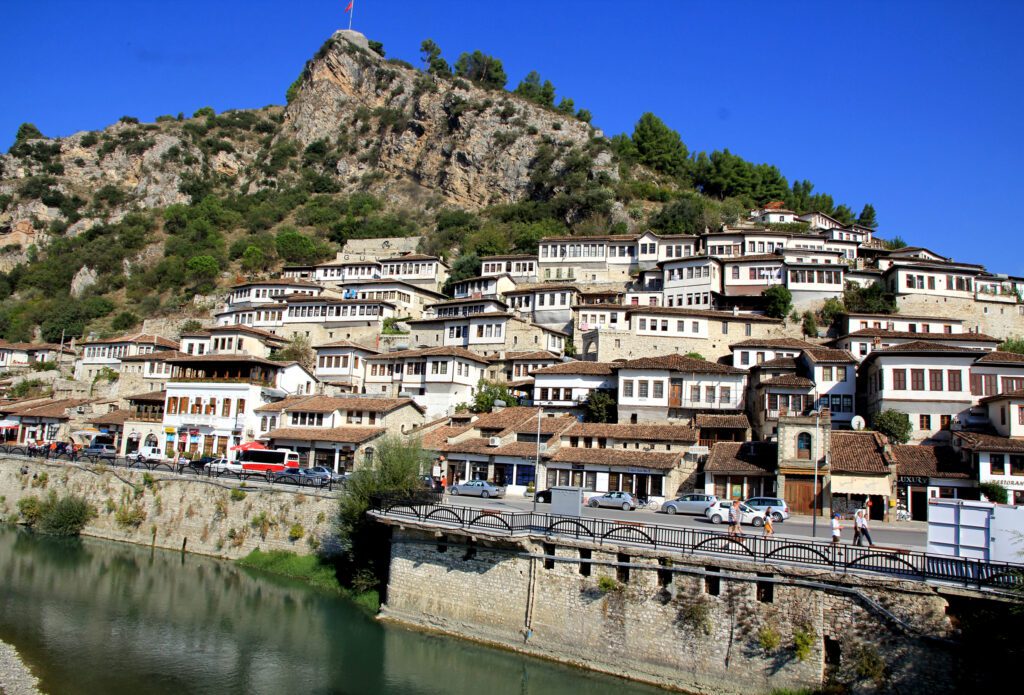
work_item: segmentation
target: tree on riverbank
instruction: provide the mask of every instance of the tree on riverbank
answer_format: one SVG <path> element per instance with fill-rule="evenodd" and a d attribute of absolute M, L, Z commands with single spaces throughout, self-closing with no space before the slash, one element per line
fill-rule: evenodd
<path fill-rule="evenodd" d="M 374 453 L 372 464 L 357 471 L 353 474 L 339 500 L 337 523 L 340 557 L 336 558 L 339 577 L 342 583 L 360 592 L 377 588 L 385 580 L 390 552 L 387 529 L 366 515 L 373 500 L 379 496 L 409 494 L 421 489 L 420 476 L 430 469 L 431 457 L 423 449 L 419 440 L 404 441 L 397 436 L 387 435 L 378 444 Z"/>
<path fill-rule="evenodd" d="M 22 498 L 17 504 L 21 518 L 26 525 L 48 534 L 62 536 L 78 536 L 88 521 L 97 515 L 96 509 L 81 496 L 73 495 L 57 498 L 56 493 L 52 492 L 46 497 L 41 499 L 34 496 Z"/>

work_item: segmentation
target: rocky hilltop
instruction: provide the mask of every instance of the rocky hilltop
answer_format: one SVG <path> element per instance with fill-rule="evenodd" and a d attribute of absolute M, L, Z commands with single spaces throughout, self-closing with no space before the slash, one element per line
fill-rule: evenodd
<path fill-rule="evenodd" d="M 525 100 L 509 92 L 486 90 L 461 79 L 429 75 L 401 61 L 387 60 L 368 48 L 366 39 L 353 31 L 336 32 L 306 65 L 294 97 L 286 107 L 229 112 L 218 117 L 162 117 L 153 125 L 126 118 L 100 132 L 81 132 L 61 139 L 21 139 L 8 155 L 0 155 L 0 192 L 6 209 L 0 212 L 0 230 L 19 238 L 56 233 L 74 235 L 101 221 L 120 218 L 125 212 L 191 202 L 204 180 L 240 193 L 280 187 L 300 178 L 310 158 L 299 158 L 312 145 L 316 153 L 317 175 L 332 178 L 331 192 L 368 191 L 396 204 L 432 203 L 471 209 L 519 200 L 530 193 L 531 175 L 539 164 L 556 171 L 568 153 L 591 148 L 591 175 L 617 175 L 609 152 L 591 144 L 597 134 L 588 124 Z"/>

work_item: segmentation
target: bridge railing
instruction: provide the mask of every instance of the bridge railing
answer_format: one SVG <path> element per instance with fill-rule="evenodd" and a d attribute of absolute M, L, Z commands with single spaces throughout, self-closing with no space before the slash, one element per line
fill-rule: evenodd
<path fill-rule="evenodd" d="M 572 517 L 532 512 L 512 512 L 448 505 L 433 500 L 393 498 L 375 500 L 372 510 L 387 517 L 409 519 L 443 528 L 485 530 L 502 535 L 570 538 L 604 544 L 633 545 L 699 555 L 727 557 L 759 563 L 778 563 L 824 569 L 839 573 L 873 573 L 918 580 L 951 582 L 971 586 L 1005 590 L 1024 586 L 1024 566 L 910 551 L 779 537 L 744 535 L 733 537 L 721 531 L 597 518 Z"/>

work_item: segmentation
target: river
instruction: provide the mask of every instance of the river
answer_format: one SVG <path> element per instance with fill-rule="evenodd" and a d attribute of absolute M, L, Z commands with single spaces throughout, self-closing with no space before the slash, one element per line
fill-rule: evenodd
<path fill-rule="evenodd" d="M 447 637 L 435 636 L 376 622 L 345 599 L 313 590 L 301 583 L 245 569 L 226 561 L 99 540 L 51 538 L 0 525 L 0 639 L 14 645 L 41 680 L 41 690 L 52 695 L 83 694 L 125 695 L 175 693 L 304 693 L 446 695 L 562 695 L 570 691 L 623 695 L 664 693 L 657 689 Z"/>

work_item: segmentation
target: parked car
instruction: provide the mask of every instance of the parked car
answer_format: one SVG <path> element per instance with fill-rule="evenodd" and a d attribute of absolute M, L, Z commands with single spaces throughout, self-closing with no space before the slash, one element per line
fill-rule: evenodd
<path fill-rule="evenodd" d="M 116 458 L 117 454 L 117 448 L 112 444 L 93 444 L 83 449 L 81 453 L 84 457 L 111 459 Z"/>
<path fill-rule="evenodd" d="M 296 467 L 287 467 L 279 471 L 268 470 L 266 474 L 269 481 L 277 483 L 303 484 L 303 469 Z"/>
<path fill-rule="evenodd" d="M 591 497 L 589 497 L 588 504 L 591 508 L 604 507 L 620 508 L 625 511 L 635 510 L 637 505 L 636 498 L 630 493 L 622 491 L 615 491 Z"/>
<path fill-rule="evenodd" d="M 242 465 L 235 461 L 231 461 L 225 458 L 218 458 L 206 464 L 203 468 L 211 473 L 219 475 L 225 473 L 229 473 L 237 475 L 241 474 L 243 470 Z"/>
<path fill-rule="evenodd" d="M 130 462 L 134 462 L 143 463 L 149 460 L 162 460 L 164 457 L 162 449 L 158 447 L 146 446 L 141 446 L 138 451 L 126 455 L 126 459 Z"/>
<path fill-rule="evenodd" d="M 784 499 L 773 497 L 753 497 L 743 503 L 757 511 L 766 512 L 769 507 L 772 511 L 772 519 L 775 521 L 782 521 L 789 518 L 790 515 L 788 505 Z"/>
<path fill-rule="evenodd" d="M 535 494 L 535 498 L 538 503 L 551 503 L 552 499 L 552 492 L 550 488 L 540 491 Z"/>
<path fill-rule="evenodd" d="M 494 497 L 499 498 L 505 496 L 505 488 L 482 480 L 477 480 L 453 485 L 449 488 L 449 494 L 454 495 L 465 495 L 478 496 L 484 498 Z"/>
<path fill-rule="evenodd" d="M 719 500 L 713 505 L 709 507 L 705 510 L 705 515 L 712 523 L 716 524 L 727 523 L 729 518 L 729 509 L 732 505 L 732 500 Z M 760 527 L 764 525 L 764 512 L 756 510 L 741 502 L 739 506 L 741 513 L 741 524 L 748 524 L 756 527 Z"/>
<path fill-rule="evenodd" d="M 664 502 L 660 509 L 671 516 L 678 513 L 687 514 L 698 514 L 702 515 L 706 509 L 714 504 L 718 501 L 716 496 L 703 493 L 689 493 L 681 496 L 675 499 Z"/>
<path fill-rule="evenodd" d="M 317 486 L 325 486 L 335 481 L 334 472 L 322 466 L 309 467 L 311 468 L 300 469 L 302 478 L 300 483 Z"/>

